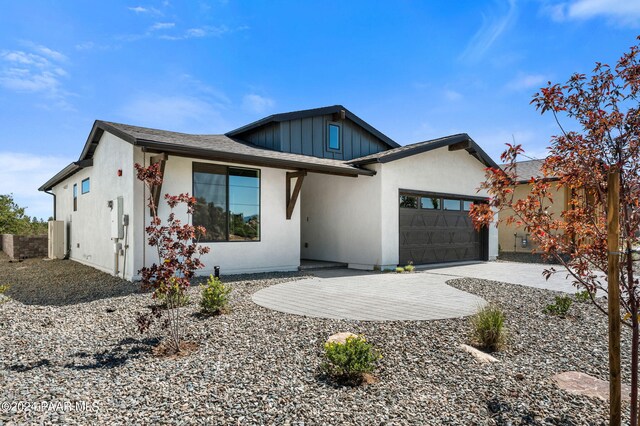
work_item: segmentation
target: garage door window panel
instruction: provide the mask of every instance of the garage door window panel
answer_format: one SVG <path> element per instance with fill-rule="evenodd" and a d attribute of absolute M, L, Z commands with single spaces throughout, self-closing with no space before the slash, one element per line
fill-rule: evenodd
<path fill-rule="evenodd" d="M 443 209 L 446 210 L 453 211 L 457 211 L 461 210 L 461 202 L 460 200 L 450 199 L 443 199 Z"/>
<path fill-rule="evenodd" d="M 405 195 L 401 195 L 400 198 L 400 207 L 403 208 L 417 209 L 418 207 L 418 197 L 414 196 Z"/>
<path fill-rule="evenodd" d="M 439 209 L 441 203 L 439 198 L 435 197 L 421 197 L 421 207 L 422 209 L 435 210 Z"/>

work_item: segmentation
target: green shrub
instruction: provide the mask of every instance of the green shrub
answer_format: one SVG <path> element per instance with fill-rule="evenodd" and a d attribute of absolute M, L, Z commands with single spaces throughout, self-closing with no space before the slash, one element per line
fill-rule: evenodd
<path fill-rule="evenodd" d="M 4 294 L 9 288 L 11 286 L 7 285 L 0 285 L 0 304 L 7 302 L 10 298 Z"/>
<path fill-rule="evenodd" d="M 224 312 L 229 299 L 229 295 L 232 290 L 230 286 L 225 286 L 219 278 L 210 275 L 206 285 L 201 285 L 202 293 L 200 304 L 202 312 L 208 315 L 215 315 Z"/>
<path fill-rule="evenodd" d="M 171 309 L 173 308 L 186 306 L 190 303 L 190 298 L 186 290 L 180 287 L 176 280 L 172 278 L 169 280 L 169 284 L 159 286 L 155 293 L 156 298 L 163 307 Z"/>
<path fill-rule="evenodd" d="M 473 337 L 476 345 L 480 348 L 491 352 L 499 350 L 504 346 L 506 338 L 505 317 L 503 312 L 498 306 L 492 305 L 488 305 L 480 308 L 478 312 L 472 317 L 471 321 L 473 333 Z"/>
<path fill-rule="evenodd" d="M 547 305 L 544 310 L 544 313 L 557 316 L 564 317 L 566 316 L 572 303 L 572 299 L 567 295 L 562 296 L 555 296 L 555 303 Z"/>
<path fill-rule="evenodd" d="M 380 352 L 367 342 L 364 336 L 349 336 L 344 343 L 336 342 L 327 342 L 324 346 L 324 354 L 326 361 L 322 366 L 325 373 L 337 380 L 358 384 L 364 379 L 364 375 L 373 371 L 377 362 L 382 358 Z"/>
<path fill-rule="evenodd" d="M 404 268 L 400 267 L 396 267 L 395 272 L 398 273 L 402 273 L 406 270 Z"/>
<path fill-rule="evenodd" d="M 404 271 L 409 272 L 413 272 L 415 270 L 415 266 L 414 266 L 412 261 L 411 261 L 404 267 Z"/>
<path fill-rule="evenodd" d="M 577 302 L 584 303 L 591 302 L 591 298 L 590 293 L 588 290 L 583 290 L 585 291 L 580 291 L 575 293 L 575 298 Z"/>

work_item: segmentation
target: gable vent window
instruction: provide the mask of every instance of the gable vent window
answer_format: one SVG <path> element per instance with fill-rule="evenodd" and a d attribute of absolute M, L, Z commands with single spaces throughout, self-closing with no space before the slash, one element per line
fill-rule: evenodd
<path fill-rule="evenodd" d="M 88 178 L 83 180 L 82 181 L 81 186 L 81 190 L 82 194 L 85 194 L 90 192 L 90 179 Z"/>
<path fill-rule="evenodd" d="M 340 125 L 332 123 L 328 123 L 328 149 L 330 150 L 339 151 L 341 148 L 341 130 Z"/>

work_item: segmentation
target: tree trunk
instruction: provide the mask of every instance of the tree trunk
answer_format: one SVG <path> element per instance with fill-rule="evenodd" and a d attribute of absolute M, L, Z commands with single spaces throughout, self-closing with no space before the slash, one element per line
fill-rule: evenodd
<path fill-rule="evenodd" d="M 620 181 L 620 174 L 616 168 L 611 168 L 608 177 L 607 197 L 608 267 L 608 309 L 609 353 L 609 374 L 610 386 L 609 393 L 610 415 L 610 426 L 617 426 L 621 425 L 621 383 L 620 360 L 620 328 L 621 324 L 620 311 L 620 289 L 619 285 L 620 273 L 619 267 L 620 253 L 619 201 Z"/>
<path fill-rule="evenodd" d="M 632 325 L 632 339 L 631 362 L 631 384 L 630 407 L 631 412 L 630 415 L 630 425 L 634 426 L 638 424 L 638 392 L 637 388 L 638 382 L 638 355 L 639 329 L 637 319 L 638 311 L 636 302 L 632 299 L 631 309 L 632 319 L 631 317 Z"/>

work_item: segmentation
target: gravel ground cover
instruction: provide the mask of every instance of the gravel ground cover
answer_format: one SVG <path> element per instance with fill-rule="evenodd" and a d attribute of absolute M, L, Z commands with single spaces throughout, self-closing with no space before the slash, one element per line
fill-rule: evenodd
<path fill-rule="evenodd" d="M 587 304 L 573 304 L 570 318 L 562 319 L 542 314 L 545 305 L 553 301 L 554 292 L 467 278 L 450 282 L 455 287 L 478 295 L 505 308 L 510 335 L 508 349 L 495 355 L 501 362 L 482 366 L 457 346 L 468 341 L 468 319 L 432 321 L 366 322 L 307 318 L 268 310 L 251 303 L 250 294 L 266 286 L 300 278 L 303 274 L 269 274 L 229 277 L 233 289 L 230 314 L 205 319 L 197 315 L 198 287 L 190 289 L 192 304 L 183 309 L 188 338 L 200 342 L 199 350 L 187 357 L 175 359 L 155 358 L 150 352 L 160 333 L 138 334 L 134 317 L 150 304 L 149 295 L 135 293 L 124 283 L 116 283 L 106 274 L 86 276 L 88 268 L 69 261 L 34 262 L 34 275 L 42 285 L 59 286 L 62 293 L 66 283 L 47 268 L 64 270 L 68 276 L 85 276 L 84 286 L 115 294 L 79 303 L 58 303 L 43 300 L 29 305 L 16 300 L 0 305 L 0 402 L 36 404 L 46 402 L 47 409 L 0 411 L 0 423 L 129 424 L 396 424 L 453 425 L 518 424 L 592 425 L 606 424 L 607 404 L 597 399 L 570 395 L 557 388 L 548 377 L 561 371 L 576 370 L 607 379 L 606 320 Z M 327 336 L 341 330 L 365 334 L 384 354 L 377 376 L 379 383 L 356 388 L 338 386 L 320 375 L 321 347 Z M 23 281 L 11 282 L 21 264 L 0 263 L 0 274 L 18 295 Z M 622 348 L 627 348 L 629 336 L 626 332 Z M 627 357 L 622 373 L 628 378 Z"/>

